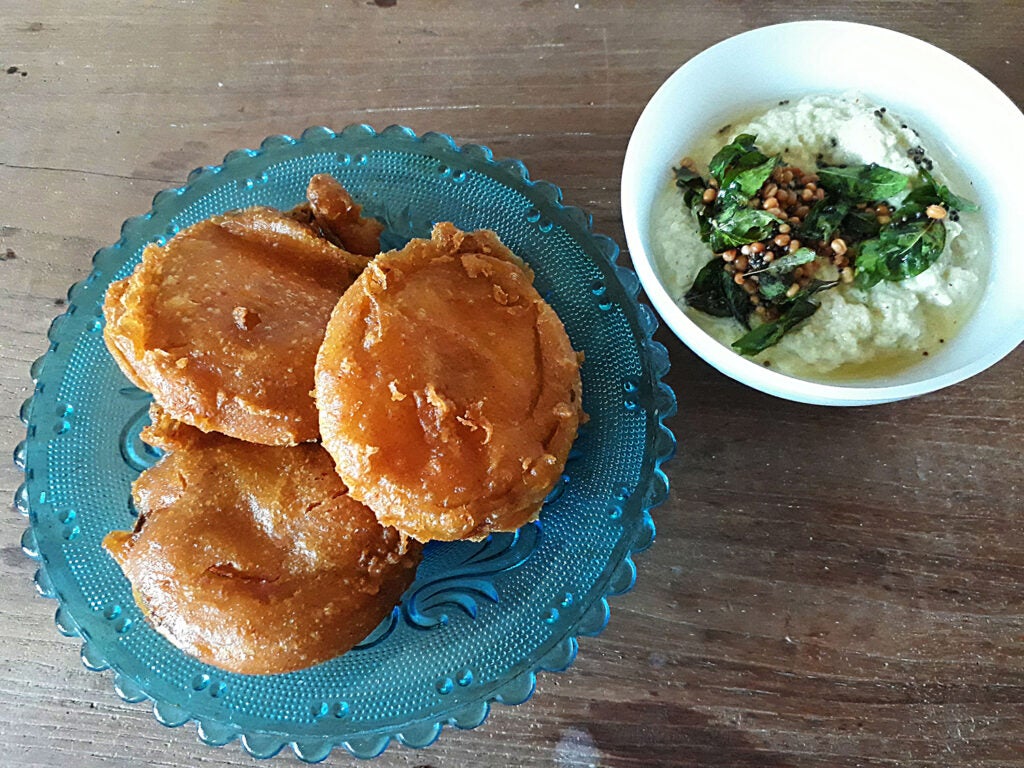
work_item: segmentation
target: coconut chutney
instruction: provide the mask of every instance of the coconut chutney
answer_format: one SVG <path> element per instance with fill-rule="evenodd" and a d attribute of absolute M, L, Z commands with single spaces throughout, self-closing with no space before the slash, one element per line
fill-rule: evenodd
<path fill-rule="evenodd" d="M 888 373 L 911 365 L 943 345 L 957 330 L 979 300 L 987 273 L 985 231 L 979 216 L 964 213 L 959 221 L 945 220 L 946 242 L 940 258 L 921 274 L 896 282 L 883 281 L 867 289 L 848 283 L 816 295 L 821 309 L 771 347 L 751 358 L 776 370 L 806 379 L 853 380 Z M 812 171 L 817 164 L 877 164 L 916 178 L 923 163 L 936 180 L 970 196 L 971 185 L 934 143 L 924 146 L 920 135 L 897 116 L 855 94 L 819 95 L 781 102 L 753 117 L 726 126 L 686 153 L 703 169 L 716 151 L 740 134 L 753 134 L 762 153 L 781 156 L 785 163 Z M 668 185 L 654 205 L 651 234 L 655 264 L 665 288 L 692 320 L 727 347 L 746 331 L 734 318 L 713 317 L 685 305 L 684 297 L 699 271 L 714 257 L 710 247 L 700 239 L 697 222 L 675 185 Z"/>

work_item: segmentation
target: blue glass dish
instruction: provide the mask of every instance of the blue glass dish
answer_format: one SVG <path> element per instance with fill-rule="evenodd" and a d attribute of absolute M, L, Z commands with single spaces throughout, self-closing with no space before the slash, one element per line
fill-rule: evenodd
<path fill-rule="evenodd" d="M 275 135 L 257 149 L 231 152 L 222 165 L 194 170 L 185 186 L 158 193 L 148 214 L 125 221 L 119 242 L 96 253 L 92 274 L 68 291 L 68 308 L 49 328 L 50 350 L 31 366 L 36 389 L 21 411 L 28 435 L 14 453 L 26 476 L 15 503 L 30 521 L 22 541 L 24 551 L 40 563 L 35 579 L 41 594 L 59 601 L 55 622 L 63 634 L 82 638 L 82 660 L 90 670 L 111 669 L 116 692 L 128 702 L 151 701 L 158 721 L 173 727 L 195 719 L 201 741 L 220 746 L 237 738 L 253 757 L 270 757 L 289 744 L 302 761 L 321 761 L 338 745 L 360 758 L 376 756 L 393 740 L 415 747 L 431 745 L 445 725 L 471 729 L 483 723 L 492 702 L 515 705 L 531 697 L 538 670 L 561 671 L 573 663 L 579 635 L 596 635 L 609 621 L 608 597 L 629 590 L 635 579 L 632 555 L 650 545 L 655 533 L 649 510 L 667 497 L 668 483 L 659 467 L 672 453 L 676 442 L 662 421 L 676 409 L 674 395 L 661 381 L 669 366 L 666 350 L 651 338 L 657 324 L 652 313 L 636 301 L 638 282 L 633 272 L 615 265 L 618 249 L 611 239 L 592 233 L 589 215 L 561 204 L 561 191 L 546 182 L 532 182 L 520 161 L 495 161 L 488 149 L 394 126 L 378 134 L 366 126 L 350 126 L 340 133 L 312 127 L 298 139 Z M 109 283 L 132 272 L 146 243 L 164 242 L 180 230 L 215 213 L 257 204 L 288 208 L 300 202 L 310 175 L 331 172 L 386 226 L 384 245 L 397 248 L 413 236 L 428 236 L 433 222 L 448 219 L 463 229 L 490 228 L 533 267 L 538 288 L 561 316 L 575 348 L 583 351 L 584 407 L 590 418 L 576 441 L 562 479 L 545 504 L 539 521 L 513 534 L 494 535 L 482 543 L 429 544 L 415 581 L 391 616 L 354 650 L 316 667 L 280 676 L 243 676 L 209 667 L 174 648 L 148 625 L 133 601 L 128 582 L 100 546 L 107 531 L 131 527 L 130 483 L 158 455 L 137 438 L 147 419 L 148 396 L 125 380 L 103 345 L 101 305 Z"/>

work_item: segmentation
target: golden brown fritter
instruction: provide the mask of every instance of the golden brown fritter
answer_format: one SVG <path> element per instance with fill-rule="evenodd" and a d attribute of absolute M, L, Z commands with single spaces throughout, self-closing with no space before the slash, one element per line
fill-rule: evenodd
<path fill-rule="evenodd" d="M 532 273 L 489 231 L 463 233 L 450 224 L 438 224 L 430 240 L 413 240 L 406 248 L 378 256 L 344 295 L 332 314 L 317 362 L 315 391 L 323 440 L 351 494 L 371 507 L 383 525 L 391 525 L 419 540 L 481 538 L 493 531 L 512 531 L 535 517 L 563 469 L 581 417 L 581 384 L 578 358 L 558 317 L 532 286 Z"/>
<path fill-rule="evenodd" d="M 257 445 L 175 424 L 157 411 L 157 420 L 147 438 L 172 451 L 136 480 L 132 493 L 140 516 L 134 532 L 114 531 L 103 542 L 129 579 L 138 602 L 151 624 L 175 646 L 205 662 L 230 671 L 251 674 L 281 673 L 304 668 L 344 653 L 367 636 L 388 615 L 414 577 L 421 546 L 377 522 L 371 510 L 351 498 L 335 472 L 329 455 L 316 444 L 282 447 Z"/>
<path fill-rule="evenodd" d="M 150 403 L 149 414 L 150 423 L 141 430 L 140 437 L 147 444 L 167 452 L 194 447 L 202 442 L 207 435 L 200 430 L 170 417 L 160 405 L 154 401 Z"/>
<path fill-rule="evenodd" d="M 324 236 L 336 245 L 356 254 L 373 257 L 380 252 L 380 237 L 385 227 L 375 219 L 362 216 L 362 207 L 355 203 L 345 188 L 330 175 L 319 174 L 312 177 L 306 189 L 312 215 Z"/>
<path fill-rule="evenodd" d="M 315 359 L 331 309 L 368 260 L 331 245 L 306 226 L 270 208 L 253 208 L 201 221 L 178 234 L 164 246 L 148 245 L 134 274 L 110 287 L 104 306 L 106 346 L 133 383 L 150 392 L 171 417 L 200 428 L 263 444 L 284 445 L 318 439 L 317 415 L 311 393 Z"/>

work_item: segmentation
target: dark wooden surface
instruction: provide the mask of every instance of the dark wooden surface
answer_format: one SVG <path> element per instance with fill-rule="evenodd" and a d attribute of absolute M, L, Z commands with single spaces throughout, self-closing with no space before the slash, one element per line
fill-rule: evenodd
<path fill-rule="evenodd" d="M 376 763 L 382 766 L 816 766 L 1024 766 L 1024 546 L 1021 462 L 1024 445 L 1024 354 L 1020 350 L 971 382 L 909 402 L 846 411 L 798 405 L 763 396 L 722 377 L 662 331 L 674 365 L 668 380 L 679 396 L 678 457 L 668 465 L 672 499 L 656 511 L 658 542 L 639 559 L 638 587 L 613 602 L 612 622 L 600 637 L 582 640 L 578 662 L 566 675 L 543 675 L 533 700 L 516 708 L 496 707 L 483 728 L 448 732 L 426 752 L 393 747 Z M 14 446 L 23 434 L 16 409 L 29 392 L 28 364 L 45 349 L 44 332 L 69 284 L 87 275 L 93 250 L 117 239 L 121 220 L 144 212 L 157 189 L 181 183 L 190 169 L 273 134 L 359 122 L 441 131 L 524 160 L 534 176 L 560 184 L 568 201 L 592 211 L 598 229 L 623 242 L 618 206 L 619 175 L 627 138 L 645 102 L 670 71 L 706 46 L 757 25 L 804 18 L 834 18 L 879 23 L 936 43 L 981 70 L 1019 105 L 1024 103 L 1024 4 L 992 2 L 793 2 L 784 10 L 759 2 L 677 3 L 294 2 L 6 2 L 0 14 L 0 445 Z M 24 520 L 12 511 L 0 517 L 0 766 L 249 765 L 237 745 L 217 750 L 197 744 L 193 727 L 165 730 L 142 705 L 125 705 L 113 694 L 108 677 L 81 668 L 77 643 L 60 637 L 52 625 L 53 604 L 34 596 L 31 564 L 18 550 Z M 0 497 L 10 499 L 20 475 L 7 462 L 0 466 Z M 356 764 L 337 752 L 329 765 Z"/>

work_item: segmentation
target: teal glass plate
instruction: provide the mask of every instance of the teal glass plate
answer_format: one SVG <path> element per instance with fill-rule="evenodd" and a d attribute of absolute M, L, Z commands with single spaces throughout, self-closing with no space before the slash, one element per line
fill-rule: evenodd
<path fill-rule="evenodd" d="M 21 410 L 28 434 L 14 454 L 25 475 L 15 505 L 29 518 L 22 547 L 39 565 L 35 580 L 41 595 L 58 600 L 57 629 L 82 640 L 82 659 L 90 670 L 112 669 L 115 691 L 128 702 L 151 701 L 157 720 L 172 727 L 195 720 L 201 741 L 218 746 L 238 739 L 252 756 L 269 757 L 289 744 L 301 760 L 316 762 L 338 745 L 359 758 L 376 756 L 393 740 L 418 748 L 432 744 L 445 725 L 468 729 L 482 724 L 492 703 L 518 704 L 531 697 L 538 670 L 560 671 L 572 664 L 580 635 L 597 635 L 609 619 L 608 597 L 629 590 L 635 579 L 632 555 L 650 544 L 655 533 L 649 509 L 665 499 L 669 485 L 659 466 L 674 452 L 674 438 L 662 421 L 676 410 L 674 395 L 661 380 L 669 368 L 666 350 L 651 338 L 657 324 L 652 313 L 637 302 L 636 274 L 615 264 L 619 249 L 611 239 L 592 233 L 590 216 L 562 203 L 558 187 L 531 179 L 518 160 L 495 161 L 485 146 L 457 146 L 450 137 L 393 126 L 379 133 L 358 124 L 337 134 L 325 128 L 310 128 L 299 138 L 271 136 L 256 150 L 235 150 L 218 166 L 194 170 L 185 186 L 158 193 L 148 214 L 124 222 L 119 242 L 96 253 L 92 274 L 68 291 L 67 310 L 49 328 L 49 350 L 31 368 L 36 390 Z M 182 229 L 213 214 L 257 204 L 287 209 L 301 201 L 310 175 L 331 172 L 386 226 L 384 245 L 397 248 L 413 236 L 428 236 L 433 223 L 447 219 L 464 229 L 491 228 L 535 270 L 537 287 L 561 316 L 575 349 L 583 351 L 583 403 L 590 420 L 582 427 L 561 481 L 548 499 L 538 522 L 484 541 L 429 545 L 415 581 L 391 616 L 354 650 L 312 668 L 284 675 L 250 676 L 227 673 L 184 655 L 149 626 L 133 601 L 129 583 L 100 546 L 107 531 L 131 527 L 130 484 L 158 455 L 138 440 L 150 397 L 126 381 L 103 345 L 101 308 L 107 286 L 132 272 L 146 243 L 164 242 Z"/>

